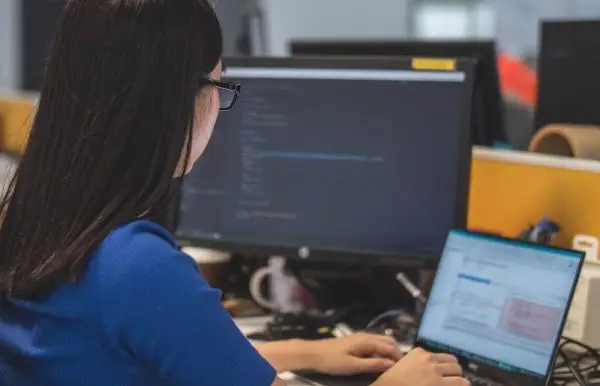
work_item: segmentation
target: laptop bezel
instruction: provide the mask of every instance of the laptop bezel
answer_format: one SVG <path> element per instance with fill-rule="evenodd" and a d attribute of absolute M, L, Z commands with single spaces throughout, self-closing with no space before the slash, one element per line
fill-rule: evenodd
<path fill-rule="evenodd" d="M 541 379 L 538 373 L 532 373 L 519 367 L 518 372 L 492 365 L 488 361 L 493 362 L 493 358 L 487 358 L 470 352 L 468 356 L 461 354 L 464 350 L 437 342 L 428 343 L 428 340 L 420 338 L 422 322 L 417 331 L 414 346 L 433 352 L 449 353 L 455 355 L 464 369 L 476 375 L 491 379 L 505 385 L 542 386 L 549 385 L 554 363 L 556 359 L 567 317 L 579 279 L 585 258 L 585 252 L 555 246 L 535 244 L 527 241 L 510 238 L 492 234 L 455 229 L 450 232 L 444 250 L 447 248 L 448 241 L 453 234 L 457 233 L 467 235 L 472 235 L 487 238 L 491 241 L 507 242 L 519 246 L 533 246 L 545 248 L 549 251 L 558 251 L 574 253 L 579 256 L 576 272 L 567 300 L 566 307 L 559 324 L 559 331 L 553 344 L 552 353 L 544 375 Z M 431 288 L 435 287 L 435 278 Z M 423 311 L 423 316 L 427 309 L 427 305 Z M 444 258 L 442 254 L 440 261 Z"/>

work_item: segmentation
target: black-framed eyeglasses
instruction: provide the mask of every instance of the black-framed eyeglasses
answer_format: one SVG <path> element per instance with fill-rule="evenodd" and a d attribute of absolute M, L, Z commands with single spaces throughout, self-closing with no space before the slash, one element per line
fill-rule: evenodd
<path fill-rule="evenodd" d="M 210 77 L 205 77 L 201 79 L 203 83 L 208 83 L 216 86 L 218 91 L 220 104 L 219 110 L 224 111 L 231 110 L 234 106 L 240 94 L 241 89 L 241 85 L 233 82 L 223 81 L 211 79 Z"/>

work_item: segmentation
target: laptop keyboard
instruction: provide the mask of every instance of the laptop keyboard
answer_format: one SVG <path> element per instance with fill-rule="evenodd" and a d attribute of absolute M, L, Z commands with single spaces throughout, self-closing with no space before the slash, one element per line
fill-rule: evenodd
<path fill-rule="evenodd" d="M 327 386 L 364 386 L 372 384 L 377 379 L 379 375 L 365 374 L 350 376 L 330 376 L 321 374 L 307 373 L 301 373 L 298 374 L 304 379 L 315 383 L 316 384 Z M 470 381 L 472 386 L 504 386 L 501 384 L 485 378 L 480 377 L 472 373 L 465 373 L 464 376 Z"/>
<path fill-rule="evenodd" d="M 466 372 L 464 375 L 466 379 L 470 381 L 472 386 L 503 386 L 503 385 L 497 382 L 484 378 L 478 376 L 472 373 L 470 373 Z"/>

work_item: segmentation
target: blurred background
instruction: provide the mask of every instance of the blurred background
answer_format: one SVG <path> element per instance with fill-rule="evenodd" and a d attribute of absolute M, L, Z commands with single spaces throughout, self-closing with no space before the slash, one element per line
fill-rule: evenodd
<path fill-rule="evenodd" d="M 537 48 L 538 20 L 552 18 L 589 18 L 600 17 L 600 0 L 361 0 L 218 0 L 214 3 L 223 23 L 226 55 L 236 55 L 250 52 L 272 55 L 288 55 L 288 43 L 295 39 L 381 39 L 445 38 L 452 39 L 496 38 L 501 50 L 521 57 L 534 65 Z M 37 89 L 40 83 L 44 57 L 59 14 L 66 0 L 1 0 L 0 5 L 0 88 Z"/>
<path fill-rule="evenodd" d="M 538 42 L 539 20 L 600 17 L 600 0 L 345 0 L 216 0 L 215 5 L 223 24 L 226 55 L 269 55 L 284 56 L 290 54 L 290 43 L 295 40 L 355 40 L 470 39 L 496 39 L 497 44 L 500 84 L 506 104 L 506 123 L 511 145 L 518 149 L 526 149 L 531 138 L 532 110 L 535 104 L 536 82 L 535 72 Z M 0 91 L 11 92 L 23 90 L 35 91 L 40 88 L 46 54 L 60 11 L 67 0 L 0 0 Z"/>

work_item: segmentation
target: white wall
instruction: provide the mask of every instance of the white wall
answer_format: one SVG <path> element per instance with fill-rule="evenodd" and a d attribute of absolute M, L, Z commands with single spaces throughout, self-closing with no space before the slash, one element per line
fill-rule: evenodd
<path fill-rule="evenodd" d="M 497 10 L 498 27 L 497 32 L 497 37 L 502 48 L 516 55 L 537 53 L 539 37 L 539 21 L 547 19 L 600 19 L 600 0 L 488 0 L 493 2 Z"/>
<path fill-rule="evenodd" d="M 288 54 L 288 45 L 291 40 L 300 38 L 307 39 L 323 38 L 328 39 L 354 38 L 371 39 L 398 39 L 407 36 L 410 29 L 408 20 L 410 1 L 406 0 L 370 0 L 366 1 L 350 0 L 259 0 L 259 5 L 262 11 L 265 49 L 266 53 L 270 55 L 282 56 Z"/>
<path fill-rule="evenodd" d="M 20 52 L 21 48 L 20 39 L 21 34 L 20 27 L 21 18 L 20 11 L 21 0 L 0 0 L 0 89 L 7 89 L 9 90 L 16 89 L 20 86 L 21 80 L 20 68 L 21 56 Z"/>
<path fill-rule="evenodd" d="M 417 38 L 444 39 L 453 39 L 494 38 L 496 26 L 495 19 L 495 10 L 492 3 L 486 1 L 465 3 L 454 0 L 442 2 L 420 3 L 416 5 L 414 11 L 413 36 Z"/>
<path fill-rule="evenodd" d="M 244 15 L 250 13 L 256 5 L 256 0 L 219 0 L 214 2 L 216 11 L 222 25 L 223 34 L 224 52 L 225 56 L 230 56 L 238 54 L 238 40 L 244 32 L 244 26 L 242 22 Z"/>

